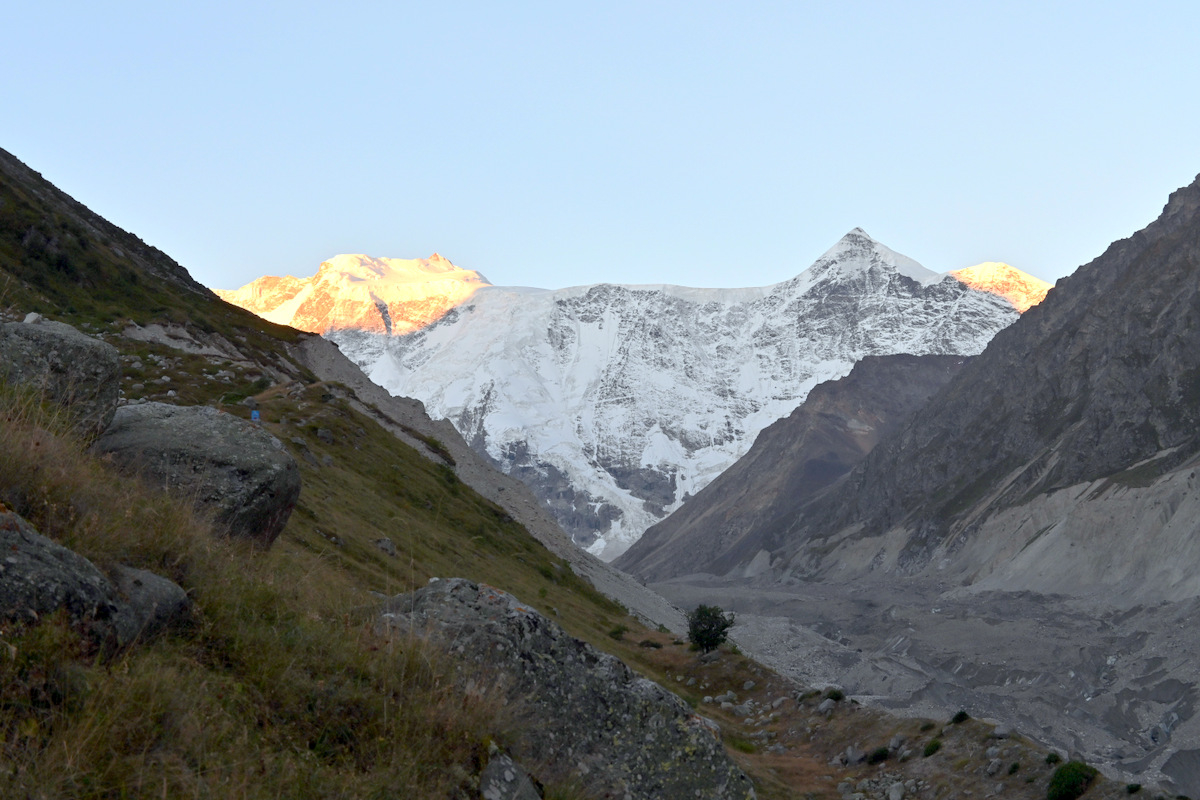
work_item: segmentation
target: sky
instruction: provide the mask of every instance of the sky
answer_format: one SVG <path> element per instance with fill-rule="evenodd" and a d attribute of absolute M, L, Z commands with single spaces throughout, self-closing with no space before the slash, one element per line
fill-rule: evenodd
<path fill-rule="evenodd" d="M 312 275 L 322 261 L 340 252 L 408 259 L 438 253 L 498 284 L 551 288 L 594 283 L 667 283 L 711 287 L 768 285 L 797 275 L 854 226 L 938 272 L 998 259 L 1052 282 L 1155 219 L 1171 192 L 1200 173 L 1200 2 L 768 2 L 270 3 L 64 3 L 42 0 L 5 9 L 6 46 L 0 50 L 0 144 L 77 200 L 175 258 L 206 286 L 232 289 L 264 274 Z"/>

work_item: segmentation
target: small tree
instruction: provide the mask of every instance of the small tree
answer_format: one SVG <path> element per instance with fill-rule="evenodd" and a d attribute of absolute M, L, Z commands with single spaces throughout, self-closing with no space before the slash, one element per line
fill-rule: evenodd
<path fill-rule="evenodd" d="M 727 638 L 727 630 L 734 625 L 734 613 L 725 614 L 718 606 L 701 605 L 688 614 L 689 638 L 695 648 L 707 653 L 719 647 Z"/>

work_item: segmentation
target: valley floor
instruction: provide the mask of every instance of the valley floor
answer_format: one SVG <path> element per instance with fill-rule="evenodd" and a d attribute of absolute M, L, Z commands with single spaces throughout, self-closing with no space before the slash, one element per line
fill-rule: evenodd
<path fill-rule="evenodd" d="M 1024 592 L 963 595 L 947 587 L 912 581 L 866 584 L 799 583 L 786 586 L 728 582 L 713 576 L 695 575 L 651 586 L 682 608 L 713 602 L 739 616 L 732 637 L 763 663 L 809 686 L 836 686 L 866 702 L 905 715 L 937 717 L 956 707 L 998 720 L 1034 740 L 1079 756 L 1123 780 L 1150 782 L 1165 774 L 1181 792 L 1200 794 L 1200 720 L 1193 715 L 1200 679 L 1200 644 L 1189 632 L 1200 602 L 1166 603 L 1101 613 L 1065 598 Z"/>

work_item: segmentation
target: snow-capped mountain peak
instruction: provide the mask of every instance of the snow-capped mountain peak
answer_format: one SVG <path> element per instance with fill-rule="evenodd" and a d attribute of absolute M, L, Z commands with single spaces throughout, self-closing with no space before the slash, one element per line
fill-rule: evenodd
<path fill-rule="evenodd" d="M 948 273 L 952 277 L 973 288 L 992 293 L 1002 297 L 1009 301 L 1019 313 L 1023 313 L 1031 307 L 1041 302 L 1052 287 L 1052 285 L 1002 262 L 985 262 L 980 264 Z"/>
<path fill-rule="evenodd" d="M 708 289 L 677 286 L 599 284 L 548 291 L 488 285 L 479 273 L 460 269 L 437 256 L 409 261 L 353 255 L 331 258 L 312 279 L 287 278 L 271 291 L 289 298 L 270 312 L 289 324 L 325 333 L 377 383 L 395 394 L 419 398 L 433 416 L 449 419 L 471 445 L 532 486 L 576 542 L 607 559 L 620 554 L 644 531 L 706 485 L 745 452 L 763 428 L 794 410 L 817 383 L 844 376 L 863 356 L 908 353 L 976 354 L 1019 314 L 1007 300 L 947 275 L 935 274 L 855 228 L 797 277 L 774 285 L 742 289 Z M 396 297 L 420 298 L 431 309 L 421 317 Z M 257 281 L 239 291 L 247 302 L 266 295 Z"/>
<path fill-rule="evenodd" d="M 222 299 L 248 309 L 273 322 L 317 333 L 346 329 L 367 331 L 389 335 L 402 335 L 427 326 L 469 298 L 480 288 L 491 285 L 480 273 L 460 268 L 435 252 L 429 259 L 393 259 L 354 254 L 337 255 L 321 264 L 316 274 L 308 278 L 265 276 L 233 291 L 215 290 Z"/>
<path fill-rule="evenodd" d="M 811 266 L 793 280 L 800 284 L 812 287 L 821 281 L 870 280 L 876 282 L 889 279 L 893 275 L 902 275 L 923 284 L 940 280 L 941 276 L 927 269 L 914 260 L 896 252 L 875 240 L 859 226 L 846 234 Z"/>

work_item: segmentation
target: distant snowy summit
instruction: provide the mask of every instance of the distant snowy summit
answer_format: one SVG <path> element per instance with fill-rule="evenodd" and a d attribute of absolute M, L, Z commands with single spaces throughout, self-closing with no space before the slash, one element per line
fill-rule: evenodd
<path fill-rule="evenodd" d="M 376 258 L 360 254 L 336 256 L 322 263 L 314 276 L 307 278 L 264 276 L 236 290 L 214 290 L 219 297 L 273 322 L 320 334 L 338 330 L 349 329 L 389 335 L 403 335 L 433 323 L 451 309 L 470 298 L 478 288 L 491 285 L 480 273 L 459 268 L 435 252 L 427 259 L 402 259 Z"/>
<path fill-rule="evenodd" d="M 419 398 L 433 416 L 449 419 L 472 446 L 530 485 L 577 543 L 610 560 L 744 454 L 764 427 L 794 410 L 817 383 L 844 376 L 863 356 L 902 353 L 977 354 L 999 330 L 1019 318 L 1013 302 L 956 275 L 933 273 L 855 228 L 798 277 L 770 286 L 741 289 L 703 289 L 665 285 L 634 286 L 602 284 L 554 290 L 532 290 L 489 286 L 481 276 L 440 260 L 396 261 L 344 255 L 323 264 L 317 276 L 279 290 L 257 282 L 224 297 L 274 321 L 325 333 L 379 385 L 396 394 Z M 400 286 L 409 305 L 396 304 L 389 293 Z M 390 265 L 405 265 L 397 279 Z"/>
<path fill-rule="evenodd" d="M 1052 285 L 1025 273 L 1007 264 L 1000 262 L 986 262 L 975 266 L 947 273 L 970 287 L 995 294 L 1008 300 L 1018 312 L 1023 313 L 1033 306 L 1044 300 Z"/>

